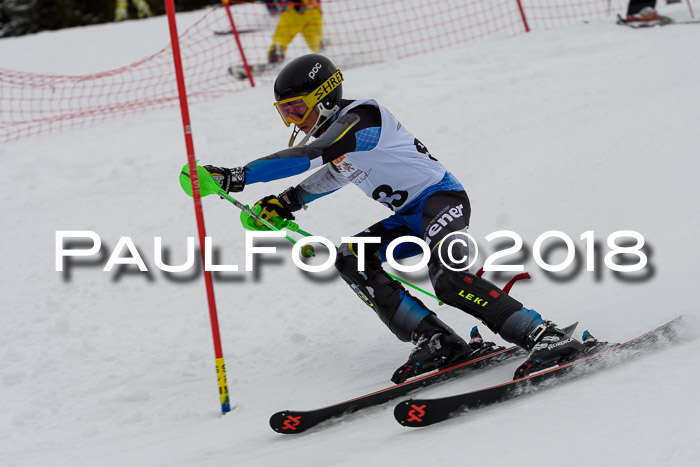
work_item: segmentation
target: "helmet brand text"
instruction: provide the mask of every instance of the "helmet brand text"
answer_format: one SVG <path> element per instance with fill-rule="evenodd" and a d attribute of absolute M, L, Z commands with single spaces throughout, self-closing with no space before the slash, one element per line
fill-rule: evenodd
<path fill-rule="evenodd" d="M 312 69 L 308 74 L 308 76 L 312 79 L 314 79 L 316 75 L 320 70 L 322 67 L 323 66 L 319 63 L 316 63 L 314 67 Z"/>

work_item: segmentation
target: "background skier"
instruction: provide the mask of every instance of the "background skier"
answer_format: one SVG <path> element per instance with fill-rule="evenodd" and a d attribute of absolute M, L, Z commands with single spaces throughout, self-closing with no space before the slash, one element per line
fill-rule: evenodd
<path fill-rule="evenodd" d="M 268 52 L 268 63 L 278 63 L 284 60 L 286 49 L 297 34 L 301 33 L 310 49 L 314 52 L 321 52 L 323 37 L 323 25 L 320 1 L 316 0 L 283 1 L 282 12 Z"/>

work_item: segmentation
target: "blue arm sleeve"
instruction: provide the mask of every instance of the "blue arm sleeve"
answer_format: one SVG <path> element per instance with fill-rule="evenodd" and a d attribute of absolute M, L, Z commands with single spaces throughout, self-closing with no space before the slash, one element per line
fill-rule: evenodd
<path fill-rule="evenodd" d="M 259 159 L 251 162 L 245 166 L 246 176 L 246 184 L 261 182 L 266 182 L 296 175 L 309 170 L 311 163 L 309 158 L 302 157 L 297 158 Z"/>

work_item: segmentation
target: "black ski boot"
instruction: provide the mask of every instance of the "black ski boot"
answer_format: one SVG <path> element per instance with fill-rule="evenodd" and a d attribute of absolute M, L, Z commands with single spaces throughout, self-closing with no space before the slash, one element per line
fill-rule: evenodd
<path fill-rule="evenodd" d="M 391 379 L 394 383 L 399 384 L 412 377 L 438 369 L 448 367 L 465 359 L 475 350 L 450 328 L 433 314 L 431 314 L 421 321 L 411 335 L 411 340 L 415 347 L 410 354 L 407 362 L 395 371 Z"/>
<path fill-rule="evenodd" d="M 593 338 L 582 343 L 567 334 L 550 321 L 545 321 L 529 333 L 527 340 L 527 348 L 530 352 L 529 357 L 515 372 L 514 379 L 522 378 L 532 373 L 562 364 L 577 358 L 598 344 L 598 341 Z"/>

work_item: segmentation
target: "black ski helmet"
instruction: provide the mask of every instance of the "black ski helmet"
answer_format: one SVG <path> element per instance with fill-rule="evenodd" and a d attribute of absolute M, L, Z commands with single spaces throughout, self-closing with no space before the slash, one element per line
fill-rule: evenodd
<path fill-rule="evenodd" d="M 340 70 L 325 56 L 318 54 L 307 54 L 292 60 L 279 73 L 274 84 L 274 92 L 276 101 L 307 95 L 315 91 Z M 329 111 L 333 113 L 337 112 L 340 108 L 342 96 L 342 84 L 338 84 L 335 88 L 318 103 L 323 108 L 319 108 L 320 113 L 327 115 Z"/>

